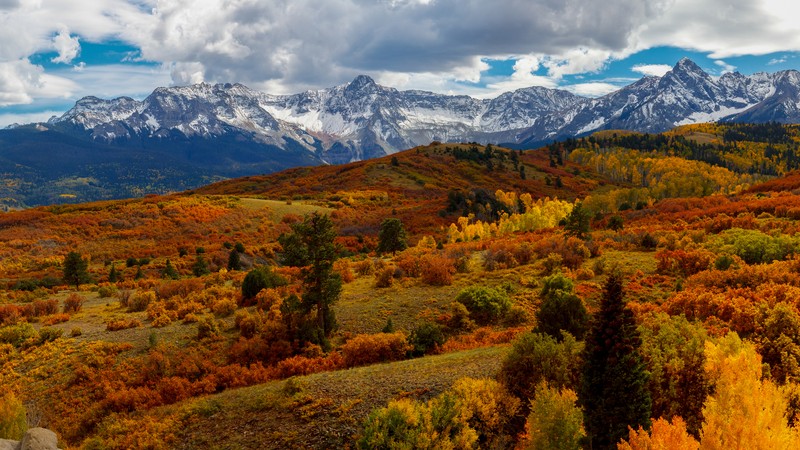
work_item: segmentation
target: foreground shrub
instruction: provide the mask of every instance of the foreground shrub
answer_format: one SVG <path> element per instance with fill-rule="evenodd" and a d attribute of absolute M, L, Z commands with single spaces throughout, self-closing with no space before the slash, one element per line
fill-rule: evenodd
<path fill-rule="evenodd" d="M 513 394 L 522 400 L 534 398 L 536 386 L 543 381 L 555 388 L 560 388 L 564 387 L 574 389 L 578 385 L 582 363 L 583 343 L 576 341 L 574 337 L 565 333 L 561 342 L 548 335 L 539 333 L 525 333 L 514 342 L 512 350 L 506 357 L 502 364 L 498 378 L 509 390 Z"/>
<path fill-rule="evenodd" d="M 560 341 L 562 335 L 562 329 L 581 341 L 588 328 L 589 318 L 588 312 L 581 299 L 573 293 L 574 287 L 573 281 L 559 272 L 543 279 L 543 286 L 540 294 L 543 301 L 536 314 L 537 324 L 537 331 L 547 334 Z"/>
<path fill-rule="evenodd" d="M 118 288 L 114 285 L 106 285 L 108 286 L 103 286 L 98 289 L 98 294 L 100 298 L 105 298 L 112 297 L 116 296 L 118 292 Z"/>
<path fill-rule="evenodd" d="M 197 338 L 200 339 L 212 338 L 216 338 L 221 336 L 221 330 L 219 322 L 212 317 L 205 317 L 198 320 L 198 325 Z"/>
<path fill-rule="evenodd" d="M 132 296 L 128 302 L 128 311 L 133 312 L 138 312 L 145 311 L 150 304 L 156 302 L 156 296 L 155 292 L 151 291 L 138 291 Z"/>
<path fill-rule="evenodd" d="M 211 309 L 214 314 L 221 317 L 225 317 L 229 316 L 234 313 L 237 307 L 236 302 L 231 299 L 224 298 L 217 301 L 212 305 Z"/>
<path fill-rule="evenodd" d="M 189 278 L 182 280 L 166 281 L 159 284 L 155 289 L 156 296 L 162 300 L 174 297 L 186 298 L 192 293 L 201 291 L 206 287 L 202 280 L 195 278 Z"/>
<path fill-rule="evenodd" d="M 4 389 L 0 396 L 0 439 L 21 440 L 27 429 L 26 409 L 20 400 L 11 392 Z"/>
<path fill-rule="evenodd" d="M 55 299 L 51 299 L 47 300 L 36 300 L 31 304 L 33 315 L 37 317 L 55 314 L 58 312 L 58 301 Z"/>
<path fill-rule="evenodd" d="M 106 323 L 106 331 L 116 331 L 133 328 L 137 328 L 142 325 L 140 321 L 136 319 L 119 319 L 115 320 L 112 320 Z"/>
<path fill-rule="evenodd" d="M 84 302 L 84 298 L 76 293 L 72 293 L 64 300 L 63 311 L 65 313 L 74 313 L 80 311 Z"/>
<path fill-rule="evenodd" d="M 56 328 L 44 327 L 39 330 L 39 342 L 40 344 L 53 341 L 61 337 L 63 333 L 63 330 Z"/>
<path fill-rule="evenodd" d="M 687 277 L 708 269 L 715 259 L 716 255 L 708 250 L 668 250 L 664 249 L 657 252 L 655 256 L 657 261 L 657 269 L 659 273 L 677 276 Z"/>
<path fill-rule="evenodd" d="M 392 267 L 387 267 L 380 270 L 375 273 L 375 287 L 380 288 L 387 288 L 392 286 L 393 282 L 394 275 L 395 269 Z"/>
<path fill-rule="evenodd" d="M 539 258 L 553 258 L 549 255 L 557 255 L 561 257 L 561 263 L 565 266 L 573 270 L 578 268 L 585 260 L 591 256 L 591 253 L 583 240 L 576 237 L 570 237 L 565 240 L 561 238 L 553 238 L 545 240 L 536 245 L 535 252 Z"/>
<path fill-rule="evenodd" d="M 362 276 L 369 275 L 373 274 L 375 269 L 371 259 L 366 259 L 352 263 L 352 268 L 358 276 Z"/>
<path fill-rule="evenodd" d="M 385 407 L 374 410 L 365 421 L 363 434 L 356 444 L 359 449 L 431 449 L 508 448 L 511 443 L 507 419 L 514 416 L 519 406 L 519 401 L 510 396 L 497 382 L 487 379 L 473 379 L 465 378 L 457 381 L 452 388 L 426 403 L 422 403 L 407 399 L 393 400 Z"/>
<path fill-rule="evenodd" d="M 577 396 L 573 390 L 567 389 L 555 389 L 543 382 L 536 386 L 535 396 L 531 401 L 530 412 L 527 422 L 528 434 L 529 438 L 524 448 L 529 449 L 578 450 L 582 448 L 581 441 L 586 435 L 583 426 L 583 415 L 580 409 L 576 404 Z"/>
<path fill-rule="evenodd" d="M 707 245 L 711 250 L 718 254 L 726 254 L 737 255 L 749 264 L 769 263 L 775 260 L 783 260 L 789 255 L 795 253 L 800 246 L 798 238 L 785 235 L 772 236 L 757 230 L 748 230 L 737 228 L 732 228 L 724 231 L 710 241 Z"/>
<path fill-rule="evenodd" d="M 406 354 L 412 349 L 403 333 L 398 332 L 394 333 L 365 334 L 358 335 L 346 342 L 340 349 L 346 366 L 351 367 L 376 363 L 383 362 L 397 361 L 405 358 Z"/>
<path fill-rule="evenodd" d="M 508 296 L 504 291 L 497 289 L 480 286 L 475 286 L 464 289 L 456 296 L 456 301 L 465 305 L 470 312 L 470 317 L 478 323 L 483 324 L 497 323 L 501 319 L 502 319 L 511 306 L 511 302 Z"/>
<path fill-rule="evenodd" d="M 413 330 L 409 338 L 409 342 L 412 347 L 411 354 L 414 356 L 420 356 L 435 352 L 445 343 L 445 337 L 441 327 L 437 324 L 428 322 L 424 322 Z"/>
<path fill-rule="evenodd" d="M 29 341 L 33 341 L 38 338 L 38 334 L 34 328 L 30 323 L 25 322 L 19 324 L 0 328 L 0 343 L 10 344 L 15 347 L 20 347 Z"/>
<path fill-rule="evenodd" d="M 60 323 L 67 322 L 70 318 L 69 314 L 63 313 L 53 314 L 48 316 L 42 320 L 43 325 L 51 326 Z"/>
<path fill-rule="evenodd" d="M 262 289 L 273 288 L 286 285 L 287 281 L 282 276 L 275 274 L 268 266 L 261 266 L 250 271 L 245 277 L 242 283 L 242 296 L 246 303 L 257 295 Z"/>
<path fill-rule="evenodd" d="M 456 268 L 452 259 L 440 256 L 430 255 L 423 258 L 421 263 L 422 269 L 421 277 L 423 282 L 429 285 L 436 286 L 447 286 L 453 284 L 453 276 L 456 272 Z"/>

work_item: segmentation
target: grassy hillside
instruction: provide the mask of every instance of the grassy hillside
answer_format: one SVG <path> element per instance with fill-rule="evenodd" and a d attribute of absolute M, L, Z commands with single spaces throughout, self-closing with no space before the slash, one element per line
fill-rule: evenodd
<path fill-rule="evenodd" d="M 476 447 L 525 445 L 542 436 L 526 431 L 527 405 L 545 395 L 535 387 L 544 379 L 567 397 L 580 390 L 581 339 L 525 351 L 534 361 L 520 370 L 508 362 L 516 346 L 559 319 L 536 320 L 552 303 L 573 299 L 598 321 L 609 273 L 621 272 L 624 297 L 640 333 L 642 359 L 650 376 L 651 418 L 667 418 L 680 436 L 736 435 L 723 424 L 743 424 L 757 442 L 770 442 L 772 429 L 791 436 L 800 375 L 800 234 L 800 203 L 796 171 L 760 184 L 762 177 L 659 151 L 599 143 L 625 137 L 610 131 L 588 140 L 523 153 L 452 144 L 426 146 L 381 159 L 334 167 L 293 169 L 273 175 L 225 181 L 189 193 L 0 213 L 0 386 L 0 409 L 28 412 L 30 425 L 50 426 L 68 448 L 351 448 L 388 406 L 402 409 L 412 428 L 447 409 L 449 415 L 424 430 L 442 441 L 473 436 Z M 279 237 L 297 230 L 305 214 L 329 214 L 337 230 L 335 271 L 342 279 L 342 292 L 332 307 L 338 326 L 325 341 L 307 333 L 316 311 L 296 302 L 311 289 L 302 269 L 288 265 Z M 378 228 L 385 217 L 399 217 L 408 232 L 409 247 L 394 254 L 377 252 Z M 247 274 L 254 267 L 266 267 L 286 283 L 274 282 L 250 299 L 242 293 Z M 86 259 L 90 278 L 75 287 L 62 281 L 65 257 L 72 250 Z M 461 399 L 452 391 L 463 377 L 500 379 L 478 398 Z M 712 143 L 719 130 L 697 127 L 672 132 Z M 757 426 L 746 412 L 750 406 L 777 418 L 770 428 Z M 749 399 L 744 407 L 716 406 L 730 398 Z M 237 252 L 241 268 L 228 270 L 231 253 Z M 203 260 L 209 272 L 196 270 Z"/>
<path fill-rule="evenodd" d="M 536 198 L 546 197 L 572 200 L 582 197 L 606 184 L 606 178 L 571 163 L 552 167 L 546 154 L 539 151 L 518 152 L 490 146 L 491 156 L 487 156 L 487 147 L 469 144 L 433 144 L 412 149 L 390 156 L 343 165 L 292 169 L 270 175 L 247 177 L 217 183 L 192 191 L 204 195 L 230 195 L 276 199 L 325 202 L 337 208 L 334 218 L 344 234 L 375 234 L 383 218 L 393 216 L 402 219 L 412 233 L 434 233 L 437 228 L 448 225 L 464 212 L 462 207 L 448 209 L 450 192 L 459 192 L 474 200 L 476 191 L 492 195 L 499 190 L 531 193 Z"/>

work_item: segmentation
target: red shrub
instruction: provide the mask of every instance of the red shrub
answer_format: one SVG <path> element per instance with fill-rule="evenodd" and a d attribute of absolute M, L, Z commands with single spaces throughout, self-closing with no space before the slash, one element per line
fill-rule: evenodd
<path fill-rule="evenodd" d="M 142 325 L 141 322 L 135 319 L 119 319 L 107 322 L 106 327 L 107 331 L 115 331 L 127 329 L 140 327 Z"/>
<path fill-rule="evenodd" d="M 63 307 L 63 312 L 65 313 L 76 312 L 80 311 L 84 302 L 84 298 L 76 293 L 72 293 L 65 299 Z"/>
<path fill-rule="evenodd" d="M 453 276 L 456 272 L 454 261 L 446 257 L 434 255 L 430 255 L 422 258 L 422 280 L 427 284 L 437 286 L 451 285 L 453 282 Z"/>
<path fill-rule="evenodd" d="M 339 353 L 333 352 L 325 356 L 310 358 L 303 356 L 296 356 L 284 360 L 278 363 L 274 371 L 276 378 L 287 378 L 293 376 L 306 375 L 319 372 L 336 370 L 344 367 L 344 363 L 343 359 Z"/>
<path fill-rule="evenodd" d="M 660 250 L 655 255 L 657 262 L 657 269 L 659 273 L 681 276 L 687 277 L 708 269 L 715 258 L 715 254 L 707 250 Z"/>
<path fill-rule="evenodd" d="M 54 314 L 58 312 L 58 301 L 55 299 L 51 299 L 47 300 L 35 300 L 32 305 L 33 311 L 34 316 L 37 317 Z"/>
<path fill-rule="evenodd" d="M 16 305 L 0 305 L 0 325 L 11 325 L 15 324 L 24 316 L 22 308 Z"/>
<path fill-rule="evenodd" d="M 351 367 L 381 362 L 396 361 L 405 358 L 406 354 L 411 348 L 406 339 L 404 334 L 399 332 L 395 333 L 363 334 L 356 336 L 345 343 L 340 349 L 346 366 Z"/>
<path fill-rule="evenodd" d="M 190 278 L 188 279 L 163 282 L 157 286 L 155 290 L 156 296 L 160 299 L 167 299 L 176 296 L 183 298 L 187 297 L 190 293 L 202 291 L 205 287 L 204 282 L 198 278 Z"/>

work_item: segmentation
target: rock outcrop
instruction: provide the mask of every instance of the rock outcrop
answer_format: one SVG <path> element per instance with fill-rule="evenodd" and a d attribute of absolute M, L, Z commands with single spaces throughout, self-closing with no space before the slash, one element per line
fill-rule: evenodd
<path fill-rule="evenodd" d="M 53 431 L 43 428 L 32 428 L 26 432 L 21 441 L 17 441 L 4 439 L 0 439 L 0 450 L 59 450 L 57 444 L 57 436 Z"/>

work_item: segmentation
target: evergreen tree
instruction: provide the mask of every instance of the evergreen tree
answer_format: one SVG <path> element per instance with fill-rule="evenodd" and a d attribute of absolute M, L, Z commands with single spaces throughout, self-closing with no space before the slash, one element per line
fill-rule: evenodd
<path fill-rule="evenodd" d="M 378 237 L 379 241 L 377 251 L 380 252 L 390 252 L 394 255 L 397 251 L 401 251 L 407 248 L 407 241 L 405 229 L 401 221 L 396 218 L 388 218 L 383 220 L 380 229 Z"/>
<path fill-rule="evenodd" d="M 134 280 L 139 280 L 145 277 L 140 264 L 138 267 L 137 265 L 137 271 L 134 277 Z"/>
<path fill-rule="evenodd" d="M 590 213 L 582 207 L 582 203 L 577 202 L 570 213 L 566 218 L 566 223 L 564 226 L 565 234 L 577 237 L 581 239 L 585 239 L 590 230 Z"/>
<path fill-rule="evenodd" d="M 288 283 L 284 278 L 272 271 L 270 267 L 263 266 L 252 269 L 245 277 L 242 283 L 241 289 L 243 298 L 247 300 L 253 299 L 261 290 L 280 286 L 284 286 Z"/>
<path fill-rule="evenodd" d="M 168 260 L 167 258 L 165 267 L 162 273 L 163 278 L 173 279 L 177 279 L 179 278 L 179 274 L 169 259 Z"/>
<path fill-rule="evenodd" d="M 63 279 L 67 284 L 74 285 L 77 291 L 80 284 L 89 282 L 90 279 L 87 271 L 88 267 L 88 260 L 82 258 L 80 254 L 76 252 L 69 252 L 64 261 L 63 266 Z"/>
<path fill-rule="evenodd" d="M 302 272 L 304 288 L 301 303 L 307 314 L 316 308 L 316 326 L 323 337 L 328 337 L 336 327 L 336 321 L 332 306 L 339 298 L 342 284 L 341 277 L 333 269 L 333 265 L 338 256 L 338 250 L 334 240 L 337 234 L 332 221 L 328 215 L 321 215 L 316 212 L 306 216 L 303 222 L 292 225 L 292 233 L 288 235 L 282 235 L 279 239 L 284 251 L 283 258 L 284 263 L 303 267 Z"/>
<path fill-rule="evenodd" d="M 580 400 L 585 412 L 585 426 L 593 449 L 614 449 L 619 441 L 628 436 L 628 427 L 636 429 L 640 426 L 650 428 L 651 398 L 647 388 L 649 376 L 640 352 L 641 341 L 633 313 L 623 302 L 622 277 L 618 272 L 613 272 L 605 283 L 600 308 L 585 344 L 584 363 Z"/>
<path fill-rule="evenodd" d="M 241 270 L 240 254 L 235 248 L 230 252 L 227 266 L 228 270 L 236 271 Z"/>
<path fill-rule="evenodd" d="M 607 228 L 616 231 L 622 230 L 624 227 L 624 219 L 619 215 L 614 215 L 609 218 Z"/>
<path fill-rule="evenodd" d="M 192 267 L 192 271 L 195 276 L 198 277 L 206 275 L 210 273 L 209 269 L 208 264 L 203 257 L 199 252 L 196 257 L 196 260 Z"/>
<path fill-rule="evenodd" d="M 118 272 L 117 272 L 114 264 L 112 264 L 108 276 L 109 282 L 114 283 L 118 281 L 120 281 L 120 277 Z"/>

